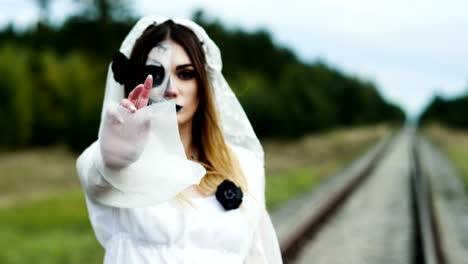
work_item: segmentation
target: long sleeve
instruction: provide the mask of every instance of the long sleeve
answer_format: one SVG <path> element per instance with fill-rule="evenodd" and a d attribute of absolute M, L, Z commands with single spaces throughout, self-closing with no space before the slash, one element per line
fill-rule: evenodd
<path fill-rule="evenodd" d="M 179 137 L 174 104 L 164 102 L 146 107 L 133 113 L 117 108 L 120 106 L 110 104 L 106 106 L 115 108 L 106 110 L 120 115 L 108 120 L 104 118 L 101 127 L 99 139 L 81 154 L 77 161 L 77 168 L 81 183 L 87 194 L 90 198 L 102 204 L 117 207 L 140 207 L 158 204 L 171 199 L 183 190 L 193 184 L 198 184 L 205 173 L 203 166 L 186 159 L 182 144 Z"/>

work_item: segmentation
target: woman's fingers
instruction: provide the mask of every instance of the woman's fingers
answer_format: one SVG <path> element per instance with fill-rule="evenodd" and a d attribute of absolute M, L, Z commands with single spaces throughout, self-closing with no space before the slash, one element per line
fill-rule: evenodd
<path fill-rule="evenodd" d="M 128 99 L 123 99 L 120 101 L 120 105 L 125 108 L 132 112 L 134 112 L 138 109 L 135 106 L 133 102 Z"/>
<path fill-rule="evenodd" d="M 133 112 L 134 112 L 138 109 L 142 108 L 148 104 L 149 97 L 151 90 L 153 81 L 152 76 L 153 75 L 148 75 L 144 83 L 145 84 L 140 84 L 133 89 L 129 94 L 127 99 L 123 99 L 120 103 L 122 106 L 128 109 Z"/>
<path fill-rule="evenodd" d="M 130 100 L 135 106 L 140 96 L 141 92 L 143 89 L 143 84 L 140 84 L 134 88 L 129 94 L 128 96 L 128 100 Z"/>
<path fill-rule="evenodd" d="M 140 109 L 146 106 L 148 103 L 149 98 L 152 87 L 153 82 L 153 78 L 152 75 L 148 75 L 145 81 L 142 89 L 139 95 L 139 97 L 136 104 L 135 104 L 137 109 Z"/>

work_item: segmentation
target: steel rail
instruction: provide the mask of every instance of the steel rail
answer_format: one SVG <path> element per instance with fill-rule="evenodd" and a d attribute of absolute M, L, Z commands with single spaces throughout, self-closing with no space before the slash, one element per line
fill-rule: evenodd
<path fill-rule="evenodd" d="M 295 230 L 294 234 L 290 236 L 288 240 L 283 243 L 281 252 L 282 254 L 284 263 L 289 263 L 297 257 L 303 246 L 312 241 L 321 228 L 330 220 L 346 201 L 373 172 L 377 165 L 383 158 L 387 152 L 397 133 L 395 133 L 389 137 L 382 147 L 377 153 L 360 172 L 359 172 L 346 184 L 339 190 L 330 197 L 324 205 L 320 207 L 317 213 L 307 220 L 305 224 Z"/>
<path fill-rule="evenodd" d="M 413 134 L 412 147 L 411 149 L 412 153 L 413 164 L 411 172 L 411 185 L 413 194 L 414 210 L 415 244 L 414 259 L 414 263 L 431 264 L 443 264 L 447 263 L 445 258 L 440 235 L 438 222 L 436 217 L 435 210 L 431 188 L 431 184 L 427 176 L 422 173 L 421 162 L 418 149 L 418 139 L 416 133 Z"/>

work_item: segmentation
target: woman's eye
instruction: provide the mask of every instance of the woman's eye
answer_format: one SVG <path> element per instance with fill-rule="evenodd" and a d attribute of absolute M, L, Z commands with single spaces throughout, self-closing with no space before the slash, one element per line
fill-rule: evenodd
<path fill-rule="evenodd" d="M 196 72 L 193 70 L 184 70 L 178 73 L 178 77 L 183 80 L 189 80 L 194 78 L 195 76 L 196 78 Z"/>

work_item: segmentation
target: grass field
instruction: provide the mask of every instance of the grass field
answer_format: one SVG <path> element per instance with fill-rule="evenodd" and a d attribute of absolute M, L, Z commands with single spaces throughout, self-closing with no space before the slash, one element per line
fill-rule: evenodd
<path fill-rule="evenodd" d="M 468 192 L 468 131 L 450 129 L 437 125 L 431 125 L 424 128 L 424 132 L 436 145 L 440 147 L 445 154 L 446 154 L 458 171 L 465 185 L 465 188 Z"/>
<path fill-rule="evenodd" d="M 0 263 L 5 264 L 36 263 L 40 264 L 69 263 L 102 263 L 103 251 L 97 242 L 90 226 L 84 200 L 75 171 L 75 164 L 76 155 L 68 152 L 62 148 L 57 148 L 29 150 L 12 153 L 0 154 L 0 235 Z M 287 200 L 301 192 L 310 190 L 325 177 L 333 173 L 377 139 L 388 133 L 388 129 L 382 126 L 339 131 L 309 136 L 292 142 L 263 141 L 267 165 L 267 204 L 270 209 L 279 206 Z"/>
<path fill-rule="evenodd" d="M 84 199 L 75 170 L 75 162 L 76 156 L 63 148 L 58 147 L 54 148 L 26 150 L 10 153 L 4 153 L 0 155 L 0 249 L 0 264 L 21 264 L 26 263 L 49 264 L 61 264 L 102 263 L 103 251 L 95 238 L 89 222 Z"/>
<path fill-rule="evenodd" d="M 62 263 L 78 264 L 85 263 L 102 263 L 103 255 L 103 250 L 96 240 L 88 220 L 84 199 L 80 189 L 63 194 L 53 195 L 39 200 L 19 203 L 13 207 L 0 209 L 0 250 L 0 264 L 33 263 L 41 264 Z"/>
<path fill-rule="evenodd" d="M 270 141 L 266 140 L 262 142 L 265 150 L 266 170 L 266 198 L 268 208 L 273 209 L 299 193 L 309 190 L 314 187 L 326 177 L 332 174 L 351 160 L 379 138 L 389 132 L 388 128 L 384 126 L 375 126 L 343 130 L 339 130 L 327 133 L 312 135 L 293 141 L 284 142 L 278 141 Z"/>

